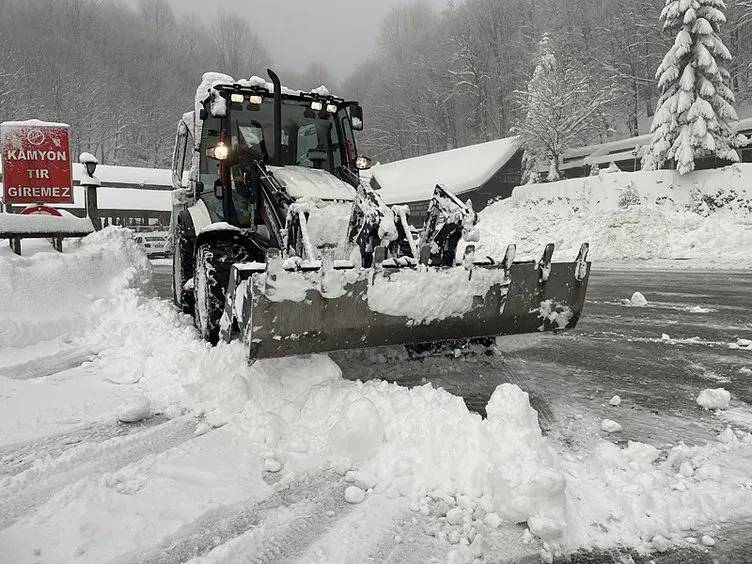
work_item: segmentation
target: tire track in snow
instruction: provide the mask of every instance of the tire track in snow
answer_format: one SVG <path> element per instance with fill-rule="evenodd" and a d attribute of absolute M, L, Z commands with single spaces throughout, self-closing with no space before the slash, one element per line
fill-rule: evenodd
<path fill-rule="evenodd" d="M 18 380 L 28 380 L 50 376 L 61 372 L 81 366 L 85 362 L 92 360 L 96 355 L 89 349 L 85 347 L 75 346 L 49 355 L 35 358 L 16 364 L 0 366 L 0 376 Z"/>
<path fill-rule="evenodd" d="M 113 423 L 101 423 L 91 424 L 63 433 L 58 433 L 41 438 L 0 447 L 0 480 L 4 477 L 16 475 L 26 470 L 37 461 L 49 457 L 59 457 L 66 451 L 73 448 L 82 443 L 100 443 L 116 437 L 123 437 L 164 423 L 168 420 L 161 416 L 155 416 L 143 421 L 131 424 Z"/>
<path fill-rule="evenodd" d="M 121 564 L 136 562 L 143 564 L 175 564 L 189 561 L 193 564 L 205 564 L 230 562 L 259 563 L 287 561 L 301 553 L 316 540 L 322 537 L 331 526 L 333 517 L 342 518 L 354 508 L 344 500 L 345 484 L 340 482 L 340 477 L 332 473 L 316 475 L 282 487 L 268 498 L 219 508 L 205 514 L 199 519 L 184 527 L 169 539 L 151 551 L 129 554 L 115 560 Z"/>
<path fill-rule="evenodd" d="M 0 515 L 0 530 L 7 528 L 23 515 L 33 510 L 50 499 L 57 491 L 82 479 L 116 470 L 150 455 L 159 453 L 179 445 L 194 438 L 195 419 L 189 415 L 149 427 L 139 432 L 113 437 L 100 442 L 85 442 L 64 451 L 59 456 L 51 454 L 35 461 L 24 471 L 0 481 L 0 506 L 4 508 Z"/>

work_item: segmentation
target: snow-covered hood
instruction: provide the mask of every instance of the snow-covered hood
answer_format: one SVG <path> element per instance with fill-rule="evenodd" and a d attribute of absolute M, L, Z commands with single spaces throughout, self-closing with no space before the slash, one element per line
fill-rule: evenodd
<path fill-rule="evenodd" d="M 357 192 L 354 188 L 325 170 L 296 166 L 286 166 L 282 167 L 270 166 L 268 168 L 274 176 L 285 188 L 292 198 L 296 199 L 309 198 L 321 200 L 332 200 L 353 201 Z"/>

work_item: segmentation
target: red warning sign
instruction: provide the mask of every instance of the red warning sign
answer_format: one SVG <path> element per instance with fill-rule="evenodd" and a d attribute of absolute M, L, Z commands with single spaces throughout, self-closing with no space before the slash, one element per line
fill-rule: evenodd
<path fill-rule="evenodd" d="M 0 147 L 2 151 L 3 181 L 3 199 L 6 203 L 23 204 L 46 203 L 74 203 L 68 127 L 62 124 L 51 124 L 33 120 L 25 122 L 7 122 L 0 124 Z"/>

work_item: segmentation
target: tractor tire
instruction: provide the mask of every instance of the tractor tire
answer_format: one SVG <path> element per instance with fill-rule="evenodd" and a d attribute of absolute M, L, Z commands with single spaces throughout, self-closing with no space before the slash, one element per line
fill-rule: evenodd
<path fill-rule="evenodd" d="M 180 308 L 183 313 L 192 315 L 194 307 L 194 301 L 193 290 L 185 290 L 185 285 L 193 275 L 194 270 L 193 259 L 195 239 L 191 229 L 181 222 L 178 222 L 174 239 L 173 268 L 173 299 L 176 306 Z"/>
<path fill-rule="evenodd" d="M 249 261 L 249 253 L 243 246 L 231 240 L 214 240 L 199 245 L 196 255 L 194 274 L 194 321 L 196 326 L 204 339 L 215 346 L 219 340 L 220 323 L 225 307 L 226 292 L 229 281 L 232 264 Z"/>

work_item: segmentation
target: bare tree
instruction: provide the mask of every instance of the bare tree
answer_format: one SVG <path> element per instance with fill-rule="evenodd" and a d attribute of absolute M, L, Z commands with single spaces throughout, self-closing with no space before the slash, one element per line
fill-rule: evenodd
<path fill-rule="evenodd" d="M 526 161 L 530 163 L 530 170 L 539 170 L 544 159 L 549 168 L 548 181 L 558 180 L 561 176 L 559 167 L 565 150 L 586 139 L 587 135 L 602 126 L 604 106 L 614 98 L 610 89 L 593 87 L 590 80 L 570 58 L 565 58 L 561 61 L 557 60 L 546 34 L 539 45 L 539 60 L 526 91 L 520 93 L 520 104 L 526 115 L 519 128 L 523 144 L 528 155 Z"/>
<path fill-rule="evenodd" d="M 258 72 L 264 65 L 268 65 L 271 59 L 268 51 L 261 41 L 251 28 L 248 22 L 236 14 L 230 13 L 219 9 L 215 23 L 213 36 L 217 53 L 217 63 L 222 70 L 238 77 L 248 77 L 254 71 Z"/>

